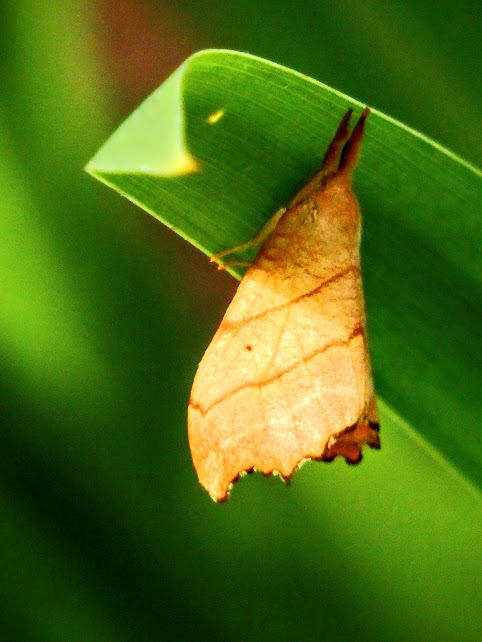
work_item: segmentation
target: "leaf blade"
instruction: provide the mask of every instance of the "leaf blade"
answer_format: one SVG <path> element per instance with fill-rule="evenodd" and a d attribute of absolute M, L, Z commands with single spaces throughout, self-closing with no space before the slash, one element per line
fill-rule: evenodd
<path fill-rule="evenodd" d="M 455 467 L 474 482 L 480 483 L 477 425 L 477 363 L 473 332 L 480 317 L 476 294 L 480 292 L 480 250 L 477 243 L 481 202 L 481 172 L 441 146 L 373 109 L 360 164 L 354 183 L 364 214 L 364 239 L 362 248 L 370 337 L 376 381 L 380 395 Z M 88 165 L 87 170 L 134 201 L 210 255 L 252 237 L 276 209 L 285 203 L 316 169 L 342 113 L 350 106 L 362 108 L 362 104 L 309 78 L 275 64 L 237 52 L 207 51 L 192 56 L 171 77 L 169 100 L 150 101 L 155 106 L 146 125 L 163 119 L 163 110 L 182 110 L 185 129 L 159 149 L 159 155 L 172 160 L 176 146 L 185 141 L 187 157 L 196 158 L 196 172 L 166 177 L 144 172 L 145 163 L 138 161 L 137 171 L 126 173 L 107 143 Z M 131 116 L 122 127 L 123 137 L 128 131 L 129 144 L 135 147 L 137 125 Z M 165 85 L 155 93 L 161 100 Z M 233 268 L 232 273 L 239 277 L 242 272 Z"/>

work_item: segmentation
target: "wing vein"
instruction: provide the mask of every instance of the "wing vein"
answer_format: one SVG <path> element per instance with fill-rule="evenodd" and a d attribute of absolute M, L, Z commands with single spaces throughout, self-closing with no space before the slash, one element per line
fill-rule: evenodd
<path fill-rule="evenodd" d="M 223 401 L 242 390 L 250 388 L 261 388 L 271 383 L 302 365 L 306 363 L 325 351 L 334 347 L 338 347 L 347 346 L 352 340 L 361 335 L 364 336 L 365 332 L 361 325 L 357 325 L 346 340 L 336 340 L 328 343 L 320 349 L 316 350 L 306 357 L 288 367 L 272 376 L 260 381 L 248 382 L 240 385 L 233 389 L 214 401 L 206 408 L 202 408 L 200 404 L 191 399 L 190 406 L 198 410 L 205 417 L 209 411 Z"/>

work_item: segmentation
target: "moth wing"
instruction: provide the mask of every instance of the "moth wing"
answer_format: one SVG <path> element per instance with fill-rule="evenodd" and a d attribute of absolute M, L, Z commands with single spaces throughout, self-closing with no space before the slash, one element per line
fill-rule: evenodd
<path fill-rule="evenodd" d="M 307 458 L 332 458 L 337 454 L 344 454 L 348 460 L 357 461 L 361 458 L 358 441 L 350 437 L 338 442 L 336 437 L 357 428 L 367 406 L 367 395 L 374 395 L 365 336 L 363 310 L 352 309 L 357 297 L 347 296 L 347 291 L 362 292 L 359 272 L 350 271 L 313 292 L 303 294 L 283 291 L 279 281 L 271 284 L 269 274 L 253 266 L 245 276 L 200 364 L 193 386 L 188 414 L 189 438 L 194 464 L 201 482 L 216 500 L 225 500 L 231 483 L 243 472 L 256 468 L 265 473 L 276 471 L 288 478 L 300 462 Z M 347 300 L 345 313 L 340 315 L 340 298 Z M 364 433 L 359 441 L 368 440 Z"/>

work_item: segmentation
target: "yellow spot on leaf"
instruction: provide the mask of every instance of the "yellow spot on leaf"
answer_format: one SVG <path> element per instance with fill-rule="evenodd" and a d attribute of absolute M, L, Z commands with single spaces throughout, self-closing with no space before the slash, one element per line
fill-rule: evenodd
<path fill-rule="evenodd" d="M 219 109 L 208 116 L 207 121 L 210 124 L 214 124 L 218 122 L 224 115 L 224 113 L 225 113 L 223 109 Z"/>

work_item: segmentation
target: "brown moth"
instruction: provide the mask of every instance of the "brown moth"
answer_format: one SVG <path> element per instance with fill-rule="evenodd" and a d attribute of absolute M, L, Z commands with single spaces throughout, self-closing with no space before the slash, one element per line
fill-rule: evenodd
<path fill-rule="evenodd" d="M 349 125 L 352 109 L 345 114 L 325 155 L 322 167 L 297 194 L 286 208 L 275 215 L 272 230 L 243 279 L 197 371 L 188 410 L 189 438 L 194 465 L 201 483 L 216 501 L 225 500 L 234 481 L 245 471 L 257 469 L 266 474 L 277 472 L 286 480 L 306 458 L 330 461 L 340 454 L 351 464 L 360 462 L 362 445 L 380 448 L 378 418 L 366 334 L 365 310 L 360 267 L 360 210 L 351 186 L 353 171 L 357 162 L 365 122 L 370 110 L 366 108 L 350 135 Z M 245 244 L 216 257 L 244 248 Z"/>

